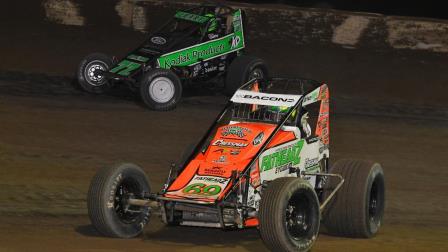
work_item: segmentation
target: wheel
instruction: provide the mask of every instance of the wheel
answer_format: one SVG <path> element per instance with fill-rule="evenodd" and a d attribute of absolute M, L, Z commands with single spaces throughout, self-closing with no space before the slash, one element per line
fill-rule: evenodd
<path fill-rule="evenodd" d="M 169 70 L 163 69 L 153 69 L 146 73 L 143 77 L 140 84 L 140 93 L 143 100 L 148 107 L 154 110 L 166 111 L 175 108 L 176 104 L 180 101 L 182 93 L 182 85 L 180 80 L 176 74 Z"/>
<path fill-rule="evenodd" d="M 306 181 L 300 178 L 286 177 L 276 179 L 270 183 L 263 193 L 261 199 L 259 211 L 259 229 L 261 237 L 268 248 L 273 251 L 308 251 L 314 243 L 318 235 L 320 223 L 319 201 L 313 187 Z"/>
<path fill-rule="evenodd" d="M 103 93 L 109 90 L 112 86 L 112 82 L 108 81 L 104 76 L 97 72 L 100 71 L 106 71 L 110 69 L 113 64 L 112 59 L 108 56 L 104 54 L 100 53 L 93 53 L 84 58 L 81 62 L 78 68 L 77 74 L 78 82 L 82 89 L 90 93 L 99 94 Z"/>
<path fill-rule="evenodd" d="M 90 185 L 88 193 L 87 202 L 88 212 L 91 222 L 100 233 L 106 236 L 121 238 L 131 238 L 140 234 L 145 226 L 148 222 L 150 215 L 150 209 L 147 207 L 131 206 L 127 203 L 127 199 L 134 198 L 142 198 L 143 194 L 150 192 L 150 186 L 146 175 L 141 168 L 133 164 L 122 164 L 117 166 L 100 170 L 94 177 Z"/>
<path fill-rule="evenodd" d="M 262 59 L 250 56 L 243 55 L 234 59 L 230 65 L 226 75 L 225 86 L 225 94 L 229 95 L 233 95 L 236 90 L 242 85 L 248 81 L 255 78 L 263 79 L 267 79 L 269 77 L 268 70 L 266 64 Z"/>
<path fill-rule="evenodd" d="M 331 168 L 329 173 L 340 174 L 345 180 L 344 184 L 329 203 L 324 212 L 324 224 L 330 234 L 349 237 L 368 238 L 374 236 L 378 231 L 382 223 L 385 204 L 385 191 L 384 176 L 382 168 L 380 164 L 361 160 L 339 160 Z M 330 180 L 328 187 L 330 189 L 334 188 L 337 183 L 335 180 Z M 326 195 L 331 192 L 327 189 Z"/>

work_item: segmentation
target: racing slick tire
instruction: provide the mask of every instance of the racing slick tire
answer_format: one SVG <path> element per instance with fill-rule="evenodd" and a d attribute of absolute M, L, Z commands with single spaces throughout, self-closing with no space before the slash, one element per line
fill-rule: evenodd
<path fill-rule="evenodd" d="M 104 54 L 100 53 L 92 53 L 84 58 L 81 62 L 78 68 L 77 75 L 78 82 L 81 88 L 87 92 L 95 94 L 101 94 L 107 92 L 112 87 L 113 83 L 104 76 L 95 72 L 97 70 L 107 71 L 112 67 L 113 63 L 112 58 Z"/>
<path fill-rule="evenodd" d="M 323 222 L 329 234 L 348 237 L 363 238 L 369 238 L 375 235 L 378 231 L 382 223 L 385 204 L 385 186 L 383 169 L 379 163 L 361 160 L 339 160 L 330 168 L 330 173 L 339 174 L 345 179 L 344 183 L 340 189 L 330 201 L 323 214 Z M 329 194 L 336 185 L 338 181 L 331 179 L 325 194 Z"/>
<path fill-rule="evenodd" d="M 225 84 L 225 89 L 224 91 L 226 95 L 233 95 L 236 90 L 242 85 L 250 80 L 254 78 L 264 79 L 268 79 L 269 75 L 267 66 L 264 60 L 259 58 L 245 55 L 243 55 L 234 59 L 230 65 L 226 75 Z"/>
<path fill-rule="evenodd" d="M 141 80 L 140 87 L 140 92 L 142 99 L 147 106 L 153 110 L 164 111 L 170 110 L 174 108 L 180 100 L 182 95 L 182 84 L 180 80 L 176 74 L 169 70 L 165 69 L 152 69 L 144 75 Z"/>
<path fill-rule="evenodd" d="M 318 235 L 320 224 L 320 214 L 318 197 L 313 187 L 306 181 L 302 179 L 291 177 L 282 177 L 271 182 L 263 192 L 261 199 L 259 210 L 259 230 L 262 240 L 271 251 L 307 251 L 311 249 Z"/>
<path fill-rule="evenodd" d="M 111 167 L 107 167 L 99 171 L 92 180 L 88 191 L 87 202 L 88 213 L 92 224 L 100 233 L 106 236 L 120 238 L 130 238 L 138 236 L 148 222 L 150 217 L 150 207 L 131 206 L 126 203 L 126 199 L 133 198 L 142 198 L 143 194 L 150 192 L 150 186 L 146 175 L 141 168 L 134 164 L 126 163 Z"/>

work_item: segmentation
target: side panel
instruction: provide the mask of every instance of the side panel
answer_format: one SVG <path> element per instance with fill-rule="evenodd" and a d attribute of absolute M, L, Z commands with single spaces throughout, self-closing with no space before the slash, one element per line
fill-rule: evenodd
<path fill-rule="evenodd" d="M 237 10 L 233 16 L 233 22 L 234 32 L 221 38 L 209 41 L 173 52 L 162 55 L 158 60 L 158 64 L 160 68 L 168 69 L 174 66 L 189 66 L 194 65 L 200 62 L 212 59 L 241 49 L 245 47 L 243 27 L 242 23 L 241 10 Z"/>
<path fill-rule="evenodd" d="M 261 198 L 259 186 L 266 180 L 271 181 L 280 177 L 297 176 L 295 173 L 289 174 L 289 167 L 293 167 L 309 173 L 316 173 L 322 170 L 320 161 L 326 157 L 329 158 L 329 91 L 327 85 L 324 84 L 304 97 L 302 105 L 306 109 L 308 105 L 314 104 L 318 106 L 318 110 L 314 117 L 318 119 L 313 128 L 314 133 L 310 136 L 305 136 L 299 137 L 300 133 L 296 135 L 298 139 L 282 141 L 280 142 L 287 142 L 280 145 L 273 144 L 274 141 L 268 146 L 270 148 L 261 154 L 256 166 L 251 168 L 251 181 L 248 192 L 248 206 L 253 207 L 258 210 L 259 204 Z M 322 185 L 316 181 L 316 176 L 303 176 L 304 179 L 309 181 L 312 186 L 318 188 Z M 279 131 L 279 135 L 284 134 L 284 131 Z"/>

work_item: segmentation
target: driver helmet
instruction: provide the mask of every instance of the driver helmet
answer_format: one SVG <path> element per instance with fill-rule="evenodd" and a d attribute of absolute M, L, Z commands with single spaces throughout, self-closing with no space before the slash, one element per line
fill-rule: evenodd
<path fill-rule="evenodd" d="M 265 116 L 265 119 L 278 123 L 287 113 L 289 109 L 289 107 L 285 106 L 269 106 L 267 109 Z M 288 122 L 291 121 L 291 122 L 295 120 L 295 119 L 297 112 L 295 109 L 288 120 Z"/>
<path fill-rule="evenodd" d="M 208 33 L 215 32 L 217 30 L 218 26 L 218 22 L 214 14 L 210 13 L 209 13 L 205 15 L 205 17 L 209 17 L 211 20 L 211 22 L 207 31 Z"/>

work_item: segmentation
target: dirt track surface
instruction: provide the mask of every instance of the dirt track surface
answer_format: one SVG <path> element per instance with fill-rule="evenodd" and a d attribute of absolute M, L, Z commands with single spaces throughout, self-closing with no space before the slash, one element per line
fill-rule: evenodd
<path fill-rule="evenodd" d="M 197 139 L 214 119 L 226 99 L 221 96 L 210 95 L 186 97 L 178 109 L 164 113 L 148 111 L 133 100 L 120 97 L 79 95 L 54 95 L 23 97 L 4 93 L 0 97 L 0 177 L 0 251 L 161 251 L 169 249 L 175 251 L 261 251 L 265 250 L 256 229 L 226 232 L 219 230 L 182 227 L 164 227 L 155 216 L 142 237 L 130 240 L 124 240 L 101 237 L 90 224 L 86 212 L 86 194 L 90 179 L 98 168 L 124 161 L 134 162 L 142 166 L 149 175 L 153 188 L 160 188 L 168 171 L 169 164 L 178 158 L 184 146 Z M 385 171 L 387 191 L 387 203 L 384 226 L 376 238 L 369 240 L 349 239 L 321 235 L 312 251 L 446 251 L 448 247 L 446 239 L 448 232 L 448 201 L 445 193 L 448 189 L 446 159 L 448 124 L 445 120 L 397 118 L 374 115 L 366 116 L 343 111 L 341 106 L 336 106 L 331 128 L 332 160 L 347 157 L 375 160 L 382 163 Z M 14 83 L 1 82 L 0 87 Z"/>
<path fill-rule="evenodd" d="M 140 164 L 148 174 L 154 188 L 160 188 L 165 179 L 171 162 L 177 160 L 184 147 L 202 135 L 224 104 L 225 98 L 212 90 L 187 90 L 183 101 L 176 110 L 167 112 L 148 111 L 130 91 L 119 89 L 106 96 L 90 96 L 73 86 L 73 75 L 77 65 L 86 54 L 97 51 L 120 57 L 142 40 L 145 35 L 125 28 L 113 29 L 120 21 L 114 13 L 113 6 L 104 3 L 111 1 L 82 1 L 85 7 L 88 25 L 81 27 L 57 25 L 42 21 L 40 1 L 29 1 L 25 9 L 22 2 L 8 2 L 16 7 L 1 8 L 0 71 L 0 251 L 214 251 L 265 251 L 256 229 L 240 231 L 224 232 L 220 230 L 182 227 L 165 228 L 155 217 L 140 238 L 124 240 L 101 237 L 89 223 L 86 208 L 86 195 L 90 179 L 99 168 L 125 161 Z M 370 51 L 366 48 L 353 50 L 317 45 L 299 46 L 291 41 L 265 41 L 251 38 L 248 52 L 266 59 L 275 75 L 298 76 L 328 81 L 330 88 L 332 103 L 331 134 L 331 159 L 354 158 L 375 160 L 383 164 L 386 178 L 387 196 L 385 222 L 377 237 L 370 240 L 350 239 L 320 235 L 313 251 L 448 251 L 448 185 L 447 178 L 448 120 L 446 54 L 429 54 L 415 51 L 397 50 Z M 99 8 L 109 10 L 97 16 Z"/>

